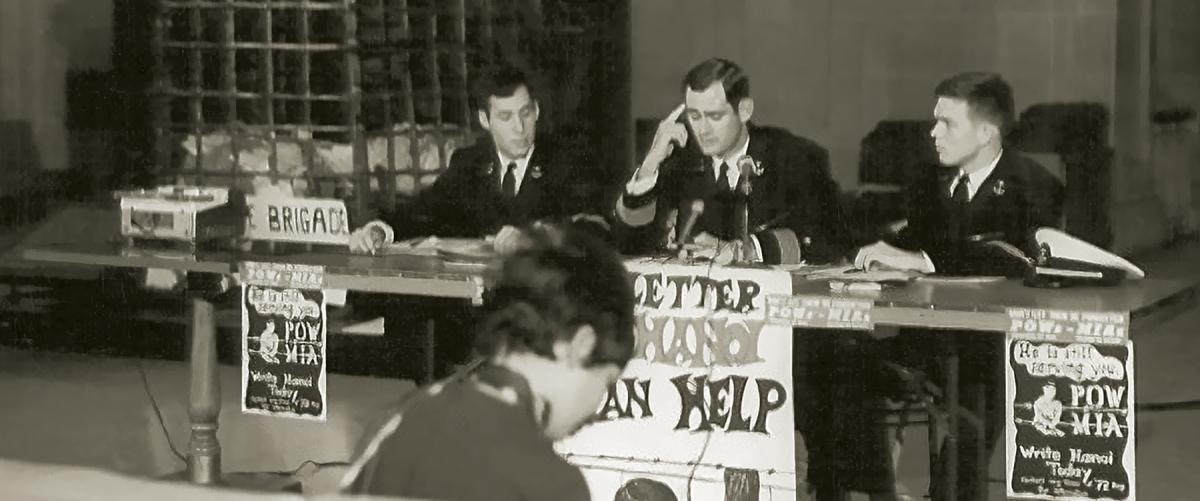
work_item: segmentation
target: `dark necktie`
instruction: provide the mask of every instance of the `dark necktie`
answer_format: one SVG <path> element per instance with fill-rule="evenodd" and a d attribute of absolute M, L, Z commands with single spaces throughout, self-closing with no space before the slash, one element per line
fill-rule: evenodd
<path fill-rule="evenodd" d="M 717 182 L 718 186 L 722 191 L 730 191 L 729 165 L 724 161 L 720 164 Z"/>
<path fill-rule="evenodd" d="M 502 191 L 506 199 L 511 199 L 516 197 L 516 185 L 515 172 L 517 165 L 515 162 L 510 162 L 507 166 L 502 182 Z"/>
<path fill-rule="evenodd" d="M 970 202 L 969 191 L 969 177 L 963 172 L 958 178 L 952 193 L 951 199 L 958 205 L 966 205 Z"/>
<path fill-rule="evenodd" d="M 964 235 L 966 224 L 964 220 L 967 216 L 967 208 L 969 204 L 969 180 L 968 176 L 964 174 L 960 174 L 956 180 L 951 195 L 951 208 L 949 214 L 948 225 L 948 229 L 953 239 L 959 239 Z"/>

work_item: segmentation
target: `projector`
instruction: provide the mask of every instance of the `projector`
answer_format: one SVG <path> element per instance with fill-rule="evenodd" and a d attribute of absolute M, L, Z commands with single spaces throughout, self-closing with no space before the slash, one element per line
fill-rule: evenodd
<path fill-rule="evenodd" d="M 239 192 L 217 187 L 160 186 L 154 189 L 119 191 L 114 193 L 114 197 L 120 200 L 121 216 L 121 235 L 131 241 L 143 240 L 180 243 L 196 245 L 216 240 L 239 238 L 244 234 L 246 213 L 244 200 Z"/>

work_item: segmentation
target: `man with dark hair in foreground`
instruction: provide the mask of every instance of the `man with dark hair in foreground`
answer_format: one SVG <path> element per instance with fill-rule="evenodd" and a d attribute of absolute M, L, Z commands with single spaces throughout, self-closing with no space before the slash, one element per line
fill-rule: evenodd
<path fill-rule="evenodd" d="M 523 233 L 512 254 L 505 258 L 494 286 L 486 296 L 477 331 L 476 348 L 488 361 L 465 380 L 437 383 L 408 402 L 377 431 L 348 472 L 344 485 L 355 485 L 361 493 L 434 499 L 556 501 L 588 500 L 590 494 L 581 472 L 558 455 L 552 447 L 553 441 L 569 436 L 594 416 L 611 384 L 615 381 L 633 353 L 633 294 L 624 265 L 614 250 L 579 230 L 541 225 Z"/>

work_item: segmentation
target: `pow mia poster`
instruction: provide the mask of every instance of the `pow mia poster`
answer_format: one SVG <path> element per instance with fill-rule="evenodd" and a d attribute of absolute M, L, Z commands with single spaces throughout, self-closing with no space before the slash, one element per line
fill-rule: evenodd
<path fill-rule="evenodd" d="M 659 264 L 648 260 L 627 262 L 635 288 L 635 348 L 633 358 L 598 410 L 597 421 L 557 445 L 559 452 L 584 472 L 594 500 L 631 499 L 653 492 L 653 499 L 747 500 L 752 499 L 795 500 L 796 478 L 792 382 L 792 328 L 790 322 L 769 323 L 767 319 L 767 298 L 771 295 L 791 293 L 791 276 L 785 271 Z"/>
<path fill-rule="evenodd" d="M 326 305 L 323 290 L 323 271 L 322 267 L 294 264 L 244 262 L 240 267 L 242 282 L 241 308 L 242 314 L 242 412 L 247 413 L 325 421 L 327 406 L 326 377 Z"/>
<path fill-rule="evenodd" d="M 1007 490 L 1009 498 L 1023 499 L 1118 500 L 1135 499 L 1136 490 L 1133 356 L 1132 343 L 1125 337 L 1127 316 L 1121 314 L 1015 309 L 1008 311 L 1013 322 L 1007 340 L 1006 367 L 1006 432 Z"/>

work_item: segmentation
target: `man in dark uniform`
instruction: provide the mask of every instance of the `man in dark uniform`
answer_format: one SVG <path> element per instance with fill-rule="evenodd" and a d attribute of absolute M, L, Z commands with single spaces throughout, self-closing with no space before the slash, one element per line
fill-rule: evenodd
<path fill-rule="evenodd" d="M 839 260 L 844 249 L 844 224 L 838 200 L 838 187 L 830 176 L 827 151 L 812 141 L 777 128 L 755 126 L 749 122 L 755 110 L 747 76 L 739 65 L 723 59 L 709 59 L 692 68 L 683 79 L 681 93 L 684 101 L 661 122 L 646 157 L 627 184 L 615 210 L 623 243 L 632 253 L 659 249 L 667 240 L 728 243 L 740 240 L 738 205 L 744 182 L 752 183 L 748 200 L 748 230 L 753 236 L 754 254 L 768 262 L 805 260 L 810 263 L 824 263 Z M 672 225 L 677 236 L 671 239 Z"/>
<path fill-rule="evenodd" d="M 522 71 L 505 65 L 486 70 L 474 84 L 473 98 L 480 126 L 488 132 L 486 138 L 454 152 L 447 168 L 430 187 L 419 194 L 414 203 L 380 221 L 373 221 L 351 234 L 350 247 L 353 252 L 372 253 L 387 241 L 372 234 L 393 234 L 395 239 L 424 236 L 483 238 L 495 235 L 499 242 L 510 238 L 516 227 L 540 220 L 573 220 L 592 231 L 607 238 L 607 224 L 601 216 L 602 191 L 592 169 L 585 163 L 587 156 L 561 146 L 554 138 L 536 132 L 540 106 L 527 77 Z M 470 312 L 463 301 L 428 298 L 368 298 L 356 294 L 353 307 L 361 313 L 383 315 L 389 336 L 421 324 L 429 314 L 438 318 L 437 353 L 438 374 L 470 357 Z M 408 340 L 392 337 L 399 342 Z"/>
<path fill-rule="evenodd" d="M 464 380 L 436 384 L 409 400 L 372 434 L 344 478 L 343 486 L 357 493 L 437 499 L 505 501 L 572 501 L 589 499 L 589 490 L 580 471 L 556 453 L 551 442 L 568 436 L 594 417 L 610 385 L 614 383 L 633 353 L 633 292 L 620 256 L 597 239 L 576 230 L 542 226 L 524 234 L 528 238 L 513 255 L 505 258 L 500 274 L 484 303 L 477 339 L 477 350 L 487 358 L 487 363 Z"/>
<path fill-rule="evenodd" d="M 998 75 L 982 73 L 964 73 L 943 81 L 936 88 L 935 125 L 931 133 L 943 168 L 926 171 L 908 191 L 908 223 L 893 240 L 866 247 L 857 254 L 856 264 L 864 268 L 875 262 L 889 267 L 952 275 L 984 275 L 1021 276 L 1025 267 L 1013 249 L 1027 256 L 1036 256 L 1038 252 L 1031 235 L 1038 227 L 1061 227 L 1062 184 L 1037 163 L 1014 152 L 1003 150 L 1003 136 L 1013 124 L 1013 103 L 1011 89 Z"/>
<path fill-rule="evenodd" d="M 1004 147 L 1004 136 L 1014 122 L 1012 89 L 998 74 L 969 72 L 950 77 L 936 86 L 935 125 L 931 132 L 942 166 L 925 173 L 908 191 L 908 224 L 895 237 L 860 249 L 854 262 L 862 268 L 879 267 L 910 270 L 947 275 L 982 275 L 1022 277 L 1029 265 L 1025 257 L 1036 257 L 1038 250 L 1031 234 L 1039 227 L 1061 227 L 1062 184 L 1038 164 Z M 892 355 L 903 363 L 927 369 L 937 379 L 942 379 L 942 365 L 928 354 L 955 342 L 962 368 L 958 391 L 963 404 L 983 401 L 986 424 L 982 438 L 985 450 L 976 447 L 980 430 L 962 418 L 956 431 L 958 480 L 955 500 L 978 499 L 986 487 L 976 484 L 980 456 L 989 459 L 1003 424 L 1004 411 L 998 403 L 1003 387 L 1003 337 L 989 333 L 926 331 L 902 332 L 893 339 Z M 931 489 L 934 499 L 950 499 L 940 479 L 948 466 L 945 443 Z M 862 429 L 882 425 L 862 422 Z M 853 413 L 832 420 L 855 418 Z"/>
<path fill-rule="evenodd" d="M 421 192 L 411 207 L 385 218 L 396 239 L 419 236 L 482 238 L 496 233 L 506 226 L 515 227 L 538 220 L 579 219 L 585 214 L 593 221 L 600 222 L 602 189 L 594 173 L 586 164 L 587 156 L 560 144 L 552 137 L 537 133 L 539 105 L 526 76 L 515 68 L 503 66 L 486 71 L 475 84 L 473 99 L 479 124 L 488 134 L 486 138 L 452 153 L 448 167 L 429 188 Z M 375 221 L 354 232 L 351 238 L 351 249 L 360 252 L 371 252 L 376 249 L 366 228 L 386 223 Z"/>
<path fill-rule="evenodd" d="M 748 231 L 752 236 L 752 255 L 764 262 L 825 264 L 842 260 L 848 239 L 836 184 L 830 176 L 827 151 L 815 142 L 776 128 L 758 126 L 750 122 L 755 108 L 747 75 L 740 66 L 728 60 L 713 58 L 696 65 L 684 76 L 680 90 L 684 101 L 661 122 L 643 162 L 626 185 L 615 211 L 622 243 L 634 253 L 659 249 L 666 241 L 716 242 L 718 248 L 736 246 L 741 236 L 739 206 L 745 175 L 753 176 L 747 205 Z M 839 333 L 805 332 L 806 343 L 794 343 L 794 361 L 804 361 L 808 350 L 831 343 Z M 804 408 L 814 405 L 805 392 L 796 398 L 797 427 L 811 443 L 814 430 Z M 795 370 L 795 387 L 805 387 L 809 371 Z"/>

